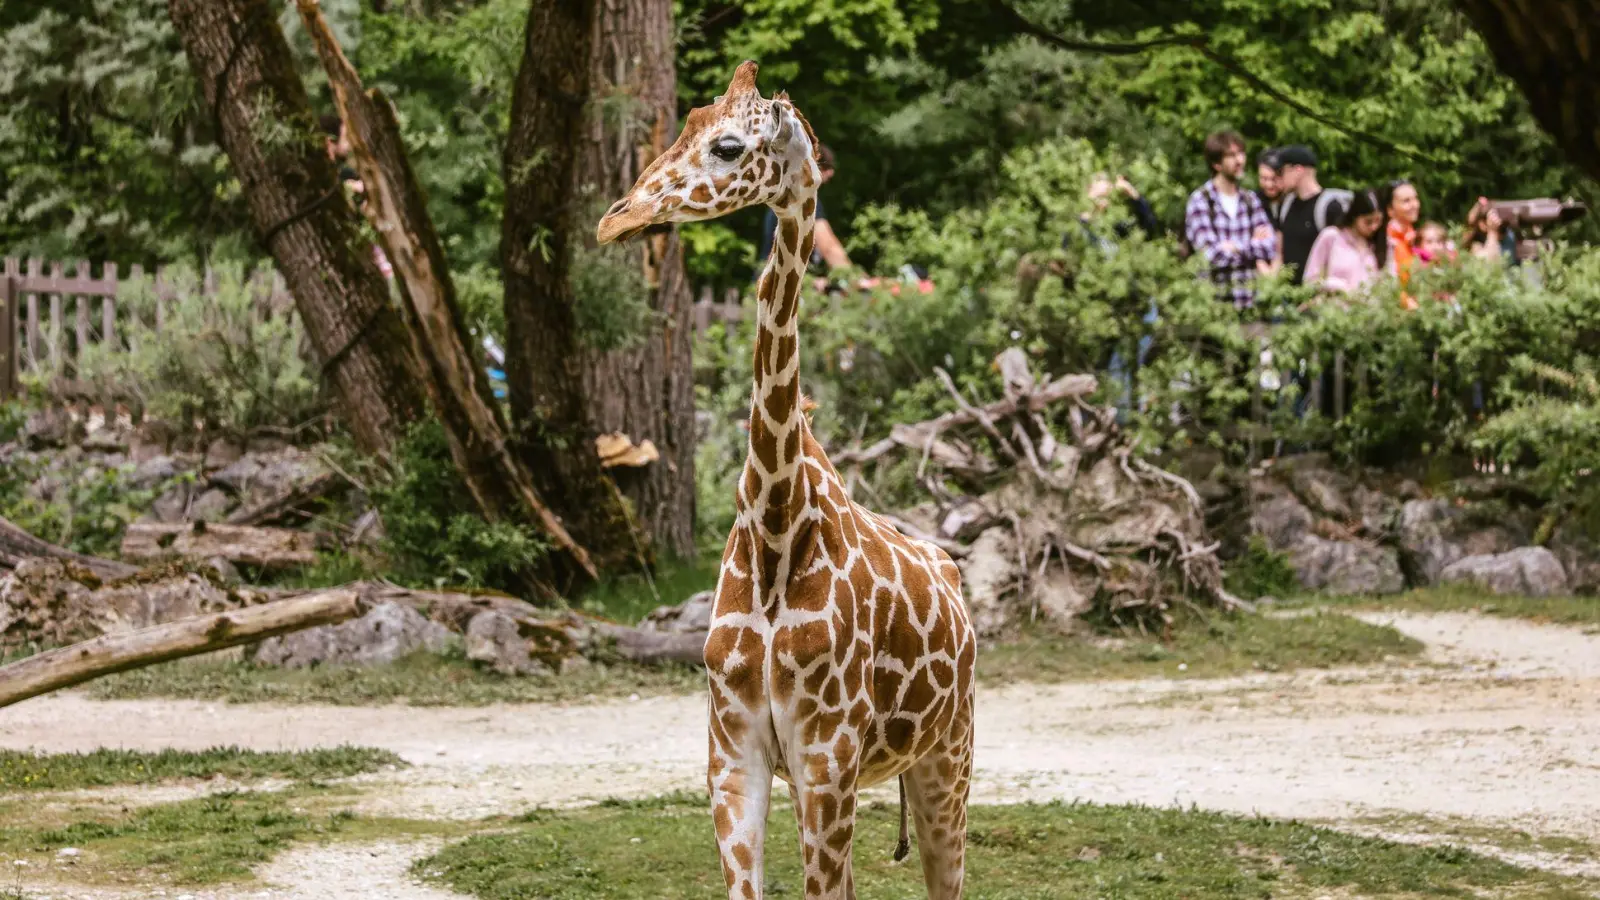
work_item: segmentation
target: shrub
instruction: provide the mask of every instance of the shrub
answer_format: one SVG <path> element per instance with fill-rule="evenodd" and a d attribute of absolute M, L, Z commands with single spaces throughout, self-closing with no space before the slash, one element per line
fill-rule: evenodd
<path fill-rule="evenodd" d="M 192 426 L 241 435 L 263 426 L 294 427 L 315 419 L 325 409 L 314 369 L 302 355 L 304 332 L 292 304 L 275 305 L 263 289 L 271 270 L 264 265 L 252 271 L 239 264 L 220 264 L 215 270 L 215 290 L 204 290 L 200 277 L 190 268 L 169 269 L 166 276 L 176 295 L 166 303 L 162 328 L 155 329 L 157 298 L 152 281 L 134 282 L 117 298 L 126 348 L 94 345 L 83 349 L 79 376 L 97 390 L 133 397 L 150 415 L 185 428 Z"/>
<path fill-rule="evenodd" d="M 446 585 L 514 590 L 518 585 L 515 574 L 539 559 L 547 550 L 534 528 L 518 523 L 485 521 L 473 504 L 450 455 L 444 429 L 437 421 L 428 421 L 416 424 L 394 450 L 391 473 L 372 485 L 372 499 L 382 515 L 385 533 L 384 549 L 396 580 L 432 587 Z"/>

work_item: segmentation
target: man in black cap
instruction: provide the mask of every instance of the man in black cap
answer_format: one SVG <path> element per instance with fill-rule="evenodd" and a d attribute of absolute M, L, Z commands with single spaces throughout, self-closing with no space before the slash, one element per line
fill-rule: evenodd
<path fill-rule="evenodd" d="M 1283 194 L 1273 217 L 1282 235 L 1282 261 L 1292 268 L 1293 283 L 1299 284 L 1303 281 L 1304 268 L 1318 234 L 1325 228 L 1338 223 L 1353 197 L 1349 191 L 1322 188 L 1316 176 L 1317 158 L 1311 149 L 1302 145 L 1290 145 L 1277 151 L 1278 185 Z"/>

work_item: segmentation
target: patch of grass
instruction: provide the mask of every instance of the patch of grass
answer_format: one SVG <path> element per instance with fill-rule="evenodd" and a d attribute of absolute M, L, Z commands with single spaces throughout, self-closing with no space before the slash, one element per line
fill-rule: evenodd
<path fill-rule="evenodd" d="M 636 624 L 658 606 L 679 603 L 698 592 L 715 588 L 720 569 L 720 548 L 716 555 L 704 554 L 693 560 L 673 560 L 660 565 L 650 578 L 640 574 L 610 577 L 591 588 L 575 605 L 583 611 L 603 616 L 625 624 Z"/>
<path fill-rule="evenodd" d="M 387 666 L 328 666 L 305 669 L 283 669 L 236 661 L 197 660 L 153 666 L 101 679 L 88 687 L 89 694 L 98 699 L 122 699 L 150 697 L 299 704 L 366 705 L 405 703 L 418 706 L 472 706 L 502 703 L 566 702 L 593 699 L 687 693 L 704 687 L 704 675 L 691 667 L 593 666 L 558 677 L 509 677 L 479 668 L 460 655 L 417 652 Z"/>
<path fill-rule="evenodd" d="M 1044 632 L 1029 632 L 1012 641 L 986 648 L 979 656 L 979 677 L 989 683 L 1156 677 L 1190 678 L 1227 676 L 1253 672 L 1373 664 L 1397 657 L 1414 657 L 1421 653 L 1423 645 L 1391 628 L 1372 625 L 1331 611 L 1287 618 L 1244 614 L 1180 618 L 1165 642 L 1130 630 L 1096 642 Z"/>
<path fill-rule="evenodd" d="M 460 824 L 361 817 L 338 805 L 341 798 L 312 786 L 274 792 L 223 792 L 189 800 L 129 809 L 35 815 L 32 810 L 8 808 L 0 822 L 0 852 L 5 859 L 26 861 L 42 870 L 52 865 L 60 848 L 75 847 L 79 852 L 70 874 L 74 881 L 135 883 L 144 888 L 156 884 L 193 885 L 250 880 L 253 867 L 265 862 L 294 843 L 315 840 L 363 840 L 401 834 L 436 834 L 457 837 L 471 830 Z"/>
<path fill-rule="evenodd" d="M 1363 897 L 1417 895 L 1449 897 L 1506 896 L 1575 900 L 1593 887 L 1587 882 L 1519 868 L 1453 847 L 1419 847 L 1354 836 L 1301 824 L 1176 809 L 1055 803 L 972 808 L 967 893 L 976 899 L 1049 900 L 1069 896 L 1152 898 L 1250 898 L 1308 896 L 1343 890 Z M 537 897 L 673 900 L 717 896 L 722 889 L 711 824 L 702 798 L 689 797 L 682 803 L 606 806 L 536 813 L 519 827 L 469 838 L 416 863 L 413 871 L 423 878 L 485 900 Z M 874 804 L 858 814 L 854 868 L 858 897 L 868 900 L 923 897 L 919 865 L 890 863 L 899 818 L 894 808 Z M 792 818 L 781 807 L 773 809 L 766 851 L 769 892 L 799 893 L 801 879 Z"/>
<path fill-rule="evenodd" d="M 1298 605 L 1354 606 L 1372 609 L 1394 609 L 1436 612 L 1456 612 L 1473 611 L 1496 616 L 1567 625 L 1600 627 L 1600 597 L 1565 596 L 1551 597 L 1536 597 L 1490 594 L 1470 587 L 1448 586 L 1413 590 L 1402 594 L 1373 597 L 1369 596 L 1335 597 L 1313 595 L 1297 598 Z"/>
<path fill-rule="evenodd" d="M 347 746 L 292 752 L 254 752 L 231 747 L 197 751 L 164 750 L 156 753 L 108 749 L 101 749 L 86 753 L 38 754 L 24 751 L 0 750 L 0 792 L 66 790 L 112 785 L 147 784 L 182 778 L 206 778 L 221 776 L 236 780 L 283 778 L 299 781 L 346 777 L 390 766 L 407 765 L 399 756 L 382 749 Z"/>
<path fill-rule="evenodd" d="M 1355 824 L 1372 826 L 1389 833 L 1408 833 L 1455 840 L 1514 853 L 1539 853 L 1588 860 L 1600 853 L 1600 846 L 1578 838 L 1561 835 L 1538 835 L 1512 827 L 1487 824 L 1462 817 L 1436 817 L 1413 814 L 1395 814 L 1380 816 L 1368 816 L 1354 820 Z"/>

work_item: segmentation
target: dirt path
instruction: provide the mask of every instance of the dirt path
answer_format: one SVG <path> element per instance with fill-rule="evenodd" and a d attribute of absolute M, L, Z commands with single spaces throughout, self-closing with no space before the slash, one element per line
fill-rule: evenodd
<path fill-rule="evenodd" d="M 1483 824 L 1600 841 L 1600 635 L 1476 615 L 1369 614 L 1429 644 L 1429 665 L 1381 670 L 1300 673 L 1193 682 L 1150 681 L 1006 687 L 980 694 L 976 802 L 1055 799 L 1187 805 L 1272 816 L 1347 822 L 1378 815 L 1455 816 Z M 705 711 L 703 698 L 666 698 L 585 706 L 514 706 L 464 709 L 277 707 L 158 701 L 95 702 L 73 694 L 36 699 L 0 713 L 0 746 L 65 752 L 105 745 L 147 749 L 237 744 L 265 751 L 353 743 L 392 749 L 414 765 L 411 769 L 362 777 L 376 787 L 361 803 L 366 811 L 416 817 L 471 818 L 553 804 L 697 787 L 703 783 Z M 276 868 L 272 897 L 331 897 L 328 883 L 302 893 Z M 399 892 L 406 856 L 391 866 L 401 880 L 382 894 L 397 900 L 438 898 L 438 891 Z M 284 859 L 321 866 L 314 848 Z M 877 799 L 894 800 L 891 787 L 875 788 Z"/>

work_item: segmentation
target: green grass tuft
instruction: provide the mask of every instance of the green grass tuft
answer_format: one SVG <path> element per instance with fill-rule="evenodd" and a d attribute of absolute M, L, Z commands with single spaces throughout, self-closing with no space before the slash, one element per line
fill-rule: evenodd
<path fill-rule="evenodd" d="M 651 577 L 637 574 L 610 577 L 591 588 L 575 605 L 584 611 L 630 625 L 636 624 L 657 607 L 679 603 L 698 592 L 715 588 L 720 569 L 720 552 L 716 555 L 702 554 L 693 561 L 670 561 L 659 566 Z"/>
<path fill-rule="evenodd" d="M 443 655 L 419 651 L 387 666 L 327 666 L 304 669 L 283 669 L 233 661 L 180 661 L 111 676 L 89 685 L 89 695 L 101 700 L 158 697 L 236 702 L 309 703 L 364 706 L 403 702 L 418 706 L 475 706 L 499 703 L 566 702 L 605 698 L 688 693 L 704 687 L 704 675 L 688 667 L 593 666 L 559 677 L 509 677 L 479 668 L 458 654 Z"/>
<path fill-rule="evenodd" d="M 378 770 L 385 766 L 403 766 L 407 763 L 388 750 L 347 746 L 294 752 L 254 752 L 231 747 L 195 751 L 165 750 L 153 753 L 102 748 L 88 753 L 41 754 L 24 751 L 0 750 L 0 792 L 66 790 L 117 785 L 147 784 L 182 778 L 207 778 L 221 776 L 236 780 L 280 778 L 302 781 L 345 777 Z"/>
<path fill-rule="evenodd" d="M 1043 900 L 1074 896 L 1149 898 L 1255 898 L 1309 896 L 1340 890 L 1366 897 L 1416 895 L 1448 897 L 1509 896 L 1575 900 L 1592 887 L 1585 882 L 1519 868 L 1457 848 L 1409 846 L 1299 824 L 1178 809 L 1055 803 L 972 808 L 967 893 L 976 900 Z M 617 805 L 538 813 L 513 830 L 470 837 L 414 864 L 414 873 L 482 900 L 538 897 L 673 900 L 718 896 L 722 890 L 712 829 L 703 797 L 687 796 L 680 802 Z M 859 811 L 854 872 L 862 900 L 924 897 L 919 865 L 890 863 L 898 821 L 897 809 L 877 804 Z M 801 882 L 792 815 L 783 807 L 773 809 L 766 850 L 769 894 L 799 895 Z"/>
<path fill-rule="evenodd" d="M 1476 612 L 1503 617 L 1577 626 L 1600 626 L 1600 597 L 1581 596 L 1534 597 L 1511 595 L 1495 595 L 1467 586 L 1442 586 L 1375 598 L 1368 596 L 1333 597 L 1317 595 L 1298 598 L 1296 602 L 1301 605 L 1350 606 L 1435 612 Z"/>
<path fill-rule="evenodd" d="M 1178 621 L 1166 642 L 1130 631 L 1099 642 L 1033 631 L 1015 640 L 985 649 L 979 658 L 979 677 L 987 683 L 1157 677 L 1187 678 L 1228 676 L 1254 672 L 1376 664 L 1395 658 L 1417 657 L 1424 645 L 1389 627 L 1372 625 L 1332 612 L 1291 617 L 1216 614 L 1205 618 L 1190 616 Z"/>

